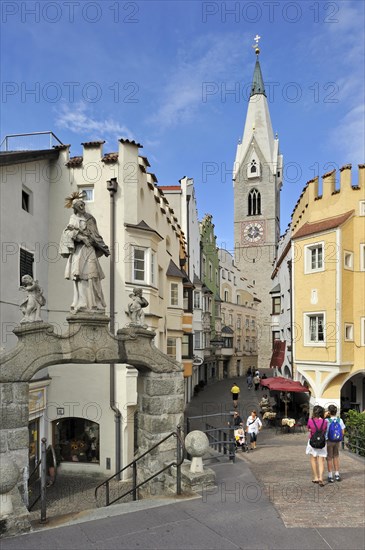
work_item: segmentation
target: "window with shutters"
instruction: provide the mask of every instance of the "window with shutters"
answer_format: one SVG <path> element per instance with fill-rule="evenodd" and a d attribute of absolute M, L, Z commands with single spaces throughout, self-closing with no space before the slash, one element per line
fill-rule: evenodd
<path fill-rule="evenodd" d="M 20 283 L 21 285 L 21 280 L 24 275 L 31 275 L 33 278 L 33 272 L 34 254 L 22 248 L 20 248 Z"/>

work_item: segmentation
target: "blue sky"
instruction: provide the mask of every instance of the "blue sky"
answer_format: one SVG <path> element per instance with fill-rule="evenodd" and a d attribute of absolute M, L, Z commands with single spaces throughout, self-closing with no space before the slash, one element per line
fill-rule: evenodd
<path fill-rule="evenodd" d="M 200 217 L 209 212 L 213 215 L 219 245 L 233 248 L 233 206 L 232 169 L 238 139 L 242 136 L 247 107 L 247 87 L 251 82 L 255 61 L 253 36 L 261 35 L 261 67 L 269 98 L 273 129 L 278 132 L 285 165 L 281 210 L 281 231 L 286 229 L 294 205 L 306 181 L 349 162 L 356 166 L 364 161 L 364 3 L 360 1 L 247 1 L 243 2 L 159 1 L 57 1 L 17 2 L 4 0 L 1 5 L 2 29 L 2 139 L 6 134 L 52 130 L 65 143 L 71 143 L 71 155 L 81 153 L 80 142 L 105 138 L 105 152 L 116 151 L 119 137 L 133 138 L 143 144 L 142 154 L 147 156 L 160 185 L 174 185 L 185 175 L 195 179 Z"/>

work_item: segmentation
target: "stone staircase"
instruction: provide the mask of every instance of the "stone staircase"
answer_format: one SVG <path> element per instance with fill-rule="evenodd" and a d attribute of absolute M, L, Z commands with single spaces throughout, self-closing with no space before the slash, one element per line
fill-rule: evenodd
<path fill-rule="evenodd" d="M 98 498 L 99 499 L 95 500 L 95 487 L 105 479 L 105 476 L 92 475 L 88 474 L 80 474 L 76 475 L 63 473 L 57 477 L 55 484 L 47 489 L 47 518 L 54 518 L 68 514 L 91 510 L 105 506 L 105 490 L 100 488 Z M 110 500 L 113 500 L 133 487 L 131 481 L 117 481 L 113 480 L 110 484 Z M 40 517 L 41 504 L 40 499 L 30 512 L 30 521 L 35 522 L 39 521 Z M 117 502 L 119 503 L 132 501 L 132 496 L 129 495 Z"/>

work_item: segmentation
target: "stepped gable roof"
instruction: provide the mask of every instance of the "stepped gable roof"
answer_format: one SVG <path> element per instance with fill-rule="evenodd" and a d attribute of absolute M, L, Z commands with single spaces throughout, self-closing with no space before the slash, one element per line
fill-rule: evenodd
<path fill-rule="evenodd" d="M 171 259 L 166 273 L 166 276 L 172 277 L 176 277 L 184 279 L 186 278 L 186 274 L 172 261 Z"/>
<path fill-rule="evenodd" d="M 354 209 L 343 214 L 315 222 L 307 222 L 293 235 L 292 239 L 297 239 L 306 236 L 325 231 L 339 227 L 353 215 Z"/>
<path fill-rule="evenodd" d="M 83 161 L 83 157 L 81 156 L 74 156 L 76 157 L 71 157 L 67 163 L 66 164 L 67 167 L 78 167 L 82 165 Z"/>

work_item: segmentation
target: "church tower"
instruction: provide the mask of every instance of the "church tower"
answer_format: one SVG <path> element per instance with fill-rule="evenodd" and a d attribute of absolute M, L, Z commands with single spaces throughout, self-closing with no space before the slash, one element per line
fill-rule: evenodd
<path fill-rule="evenodd" d="M 256 36 L 255 52 L 256 59 L 246 120 L 242 139 L 238 144 L 233 171 L 234 193 L 234 217 L 235 261 L 260 301 L 257 314 L 258 368 L 269 368 L 272 351 L 272 337 L 271 320 L 272 306 L 270 298 L 272 266 L 280 233 L 280 191 L 282 183 L 283 158 L 280 154 L 278 137 L 273 134 L 267 98 L 259 60 L 260 50 L 258 44 L 260 37 Z"/>

